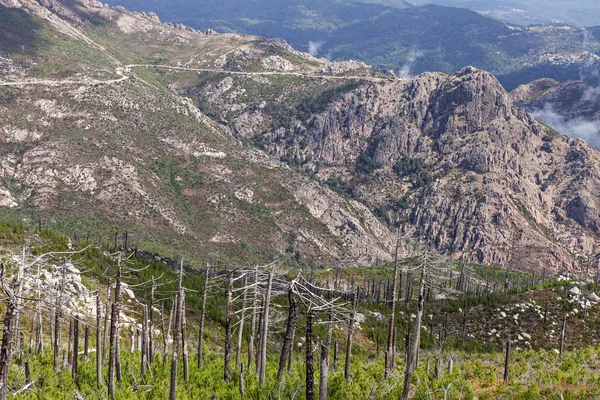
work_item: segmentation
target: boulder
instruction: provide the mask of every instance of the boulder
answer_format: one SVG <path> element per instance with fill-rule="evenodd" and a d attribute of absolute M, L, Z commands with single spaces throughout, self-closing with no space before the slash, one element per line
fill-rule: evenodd
<path fill-rule="evenodd" d="M 596 294 L 593 291 L 592 293 L 588 295 L 587 299 L 592 303 L 599 303 L 600 301 L 600 297 Z"/>

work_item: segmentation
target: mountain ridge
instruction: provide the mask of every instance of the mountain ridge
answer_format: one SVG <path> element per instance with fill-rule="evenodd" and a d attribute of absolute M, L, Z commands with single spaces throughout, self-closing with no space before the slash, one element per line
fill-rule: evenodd
<path fill-rule="evenodd" d="M 283 42 L 234 34 L 206 35 L 183 28 L 160 24 L 153 15 L 138 14 L 93 3 L 72 2 L 64 4 L 66 14 L 72 7 L 111 22 L 97 25 L 84 22 L 75 30 L 94 41 L 94 52 L 108 51 L 107 61 L 118 69 L 96 68 L 95 74 L 119 81 L 118 71 L 128 78 L 109 85 L 92 82 L 66 92 L 59 88 L 19 88 L 1 114 L 14 118 L 15 104 L 35 104 L 41 114 L 20 116 L 23 126 L 2 127 L 5 140 L 28 143 L 23 150 L 5 148 L 5 158 L 12 161 L 3 167 L 5 203 L 43 207 L 69 215 L 98 199 L 106 202 L 95 219 L 115 221 L 129 209 L 149 211 L 149 215 L 130 214 L 129 224 L 141 217 L 153 231 L 165 220 L 175 232 L 189 236 L 184 243 L 204 241 L 203 252 L 246 241 L 278 253 L 300 251 L 311 259 L 342 264 L 389 261 L 395 245 L 394 225 L 400 221 L 403 232 L 414 232 L 416 241 L 463 260 L 537 270 L 578 268 L 577 257 L 598 252 L 598 203 L 593 194 L 599 183 L 599 153 L 580 141 L 557 135 L 524 112 L 514 108 L 508 94 L 491 74 L 469 67 L 455 74 L 427 73 L 408 81 L 384 75 L 356 62 L 332 63 L 297 52 Z M 101 152 L 112 155 L 88 165 L 67 162 L 63 152 L 86 154 L 90 140 Z M 87 78 L 95 61 L 78 61 L 60 74 Z M 141 195 L 141 205 L 121 203 L 125 189 Z M 23 59 L 12 76 L 39 74 Z M 70 135 L 40 135 L 51 121 Z M 85 115 L 82 104 L 105 118 L 100 126 Z M 43 175 L 43 164 L 60 160 L 50 177 Z M 238 144 L 249 140 L 266 153 Z M 158 124 L 158 113 L 175 125 Z M 56 196 L 57 188 L 65 186 L 64 199 Z M 284 167 L 265 153 L 293 166 Z M 166 109 L 177 110 L 171 117 L 163 113 Z M 126 170 L 128 179 L 117 178 Z M 37 119 L 43 124 L 31 129 Z"/>

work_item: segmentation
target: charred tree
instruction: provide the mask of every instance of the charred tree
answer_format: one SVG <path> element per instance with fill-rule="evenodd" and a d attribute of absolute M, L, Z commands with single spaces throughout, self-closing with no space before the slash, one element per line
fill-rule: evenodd
<path fill-rule="evenodd" d="M 281 352 L 278 372 L 277 377 L 278 380 L 283 377 L 286 365 L 291 358 L 293 345 L 294 336 L 298 314 L 298 305 L 292 289 L 292 285 L 289 286 L 288 295 L 289 304 L 287 324 L 285 337 Z"/>
<path fill-rule="evenodd" d="M 353 296 L 351 310 L 351 314 L 349 323 L 348 328 L 348 333 L 346 349 L 346 355 L 344 373 L 345 378 L 348 383 L 350 380 L 350 372 L 351 354 L 353 342 L 353 337 L 355 321 L 356 317 L 357 295 L 357 290 L 355 289 Z"/>
<path fill-rule="evenodd" d="M 203 291 L 201 307 L 200 316 L 199 326 L 197 354 L 197 358 L 198 368 L 202 368 L 203 348 L 203 341 L 205 321 L 206 311 L 206 306 L 208 287 L 209 274 L 209 270 L 208 265 L 205 270 L 205 278 L 203 287 Z"/>
<path fill-rule="evenodd" d="M 227 291 L 226 308 L 225 335 L 224 358 L 224 380 L 226 383 L 230 383 L 231 373 L 230 369 L 231 353 L 231 343 L 232 329 L 233 307 L 233 271 L 229 275 Z"/>
<path fill-rule="evenodd" d="M 312 315 L 310 309 L 307 314 L 307 322 L 305 339 L 306 345 L 306 400 L 314 400 L 314 362 L 312 340 Z"/>

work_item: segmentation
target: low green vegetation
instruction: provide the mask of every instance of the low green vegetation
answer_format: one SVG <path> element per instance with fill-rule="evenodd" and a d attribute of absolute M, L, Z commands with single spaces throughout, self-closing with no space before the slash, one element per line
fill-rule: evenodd
<path fill-rule="evenodd" d="M 600 384 L 595 371 L 600 367 L 598 340 L 594 337 L 580 337 L 579 333 L 595 327 L 600 323 L 596 305 L 582 312 L 579 305 L 562 297 L 572 283 L 543 276 L 479 265 L 456 263 L 439 282 L 440 287 L 452 288 L 466 281 L 470 287 L 465 296 L 440 300 L 427 293 L 418 367 L 412 377 L 411 399 L 592 399 L 600 396 Z M 299 263 L 293 258 L 282 266 L 282 277 L 293 278 L 297 267 L 315 285 L 330 287 L 353 282 L 361 288 L 358 306 L 360 329 L 356 330 L 348 381 L 344 375 L 344 348 L 347 336 L 343 322 L 333 326 L 333 341 L 339 344 L 339 352 L 335 367 L 332 353 L 328 390 L 328 399 L 368 398 L 397 399 L 403 388 L 404 355 L 403 346 L 405 336 L 413 327 L 408 317 L 417 304 L 414 294 L 404 299 L 415 279 L 405 272 L 400 275 L 399 313 L 396 322 L 398 354 L 395 367 L 388 378 L 384 380 L 384 351 L 386 344 L 388 306 L 385 301 L 385 292 L 393 275 L 393 265 L 339 269 L 327 269 L 314 265 Z M 303 316 L 298 323 L 290 372 L 279 381 L 276 376 L 283 330 L 277 321 L 270 327 L 265 384 L 261 386 L 255 374 L 247 369 L 249 323 L 245 325 L 239 366 L 232 368 L 230 384 L 223 382 L 223 343 L 226 323 L 224 283 L 219 272 L 229 269 L 215 258 L 211 293 L 207 302 L 202 367 L 198 367 L 195 347 L 198 337 L 198 321 L 205 275 L 192 266 L 186 267 L 182 285 L 189 289 L 186 295 L 189 379 L 185 381 L 180 360 L 177 399 L 211 398 L 224 399 L 240 399 L 240 371 L 244 370 L 244 398 L 262 399 L 285 398 L 304 398 L 306 370 L 304 338 L 306 334 Z M 143 303 L 149 300 L 149 283 L 154 276 L 159 279 L 158 301 L 156 308 L 155 358 L 143 377 L 140 370 L 141 354 L 137 348 L 130 352 L 133 335 L 126 324 L 122 329 L 121 359 L 122 377 L 116 388 L 116 399 L 163 399 L 168 397 L 171 354 L 164 359 L 160 329 L 171 306 L 171 294 L 177 290 L 177 261 L 141 252 L 130 255 L 124 279 L 134 291 L 138 302 Z M 14 398 L 33 399 L 51 399 L 77 396 L 89 399 L 106 399 L 107 366 L 103 367 L 102 386 L 97 389 L 95 371 L 95 317 L 84 315 L 82 321 L 90 324 L 90 346 L 88 359 L 80 355 L 76 384 L 69 363 L 54 371 L 49 331 L 45 329 L 43 354 L 26 348 L 22 356 L 15 352 L 10 366 L 9 386 Z M 107 279 L 117 271 L 113 248 L 95 248 L 83 238 L 76 242 L 47 229 L 39 229 L 12 222 L 1 222 L 0 227 L 0 257 L 6 261 L 9 254 L 18 254 L 24 244 L 34 256 L 51 251 L 66 251 L 70 248 L 84 249 L 72 260 L 83 273 L 82 281 L 90 291 L 97 290 L 105 294 Z M 500 310 L 518 309 L 518 304 L 543 304 L 543 300 L 553 304 L 543 322 L 558 329 L 556 323 L 564 312 L 580 311 L 569 317 L 569 328 L 562 358 L 554 348 L 558 344 L 535 340 L 535 347 L 525 347 L 514 337 L 508 382 L 502 380 L 505 357 L 502 345 L 487 338 L 488 324 L 499 318 Z M 525 312 L 517 331 L 542 335 L 544 328 L 535 326 Z M 274 299 L 276 315 L 286 314 L 288 304 L 285 296 L 277 294 Z M 327 328 L 317 323 L 314 328 L 313 342 L 326 335 Z M 30 326 L 33 309 L 23 311 L 24 326 Z M 414 266 L 419 257 L 403 260 L 400 265 Z M 32 383 L 27 386 L 24 370 L 26 363 Z M 464 315 L 468 317 L 467 330 L 462 330 Z M 9 262 L 5 271 L 11 274 L 15 267 Z M 129 314 L 138 306 L 132 304 L 125 307 Z M 68 322 L 66 316 L 63 323 L 63 342 Z M 83 335 L 79 343 L 79 353 L 83 352 Z M 595 284 L 589 284 L 584 290 L 595 290 Z M 320 371 L 318 366 L 315 371 L 317 381 Z M 2 304 L 0 312 L 7 310 Z"/>

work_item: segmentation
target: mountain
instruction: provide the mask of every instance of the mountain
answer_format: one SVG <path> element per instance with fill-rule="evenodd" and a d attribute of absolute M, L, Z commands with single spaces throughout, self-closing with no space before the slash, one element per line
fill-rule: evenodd
<path fill-rule="evenodd" d="M 0 139 L 2 143 L 0 169 L 0 200 L 5 218 L 27 218 L 61 230 L 91 236 L 110 243 L 116 226 L 121 235 L 128 229 L 130 241 L 147 250 L 171 254 L 174 249 L 189 257 L 207 258 L 213 251 L 232 258 L 256 254 L 289 254 L 334 264 L 366 264 L 391 259 L 393 236 L 362 204 L 346 200 L 231 136 L 229 129 L 210 120 L 188 99 L 176 96 L 141 69 L 134 72 L 124 64 L 162 60 L 183 65 L 194 54 L 212 58 L 243 48 L 292 58 L 300 68 L 320 63 L 275 41 L 237 35 L 210 37 L 159 23 L 151 17 L 108 8 L 93 2 L 53 2 L 47 7 L 31 2 L 6 3 L 21 7 L 0 9 L 0 45 Z"/>
<path fill-rule="evenodd" d="M 537 119 L 570 136 L 583 138 L 594 147 L 600 148 L 600 89 L 581 81 L 569 81 L 562 83 L 549 79 L 542 79 L 518 87 L 511 94 L 515 103 L 530 111 Z"/>
<path fill-rule="evenodd" d="M 523 25 L 553 23 L 567 23 L 577 26 L 596 26 L 600 24 L 600 5 L 595 0 L 569 0 L 557 2 L 549 0 L 427 0 L 415 0 L 411 2 L 418 5 L 427 4 L 433 4 L 456 7 L 467 8 L 483 15 L 489 16 L 512 23 L 522 24 Z"/>
<path fill-rule="evenodd" d="M 0 95 L 2 154 L 2 202 L 5 216 L 44 221 L 65 231 L 91 232 L 110 242 L 114 226 L 131 231 L 131 241 L 148 250 L 181 251 L 205 257 L 215 251 L 236 259 L 248 254 L 281 254 L 337 265 L 368 264 L 393 258 L 396 226 L 413 241 L 465 261 L 533 270 L 575 268 L 578 255 L 598 253 L 599 217 L 600 153 L 581 141 L 560 135 L 514 106 L 509 95 L 491 74 L 469 66 L 454 74 L 426 73 L 412 79 L 400 79 L 356 61 L 334 63 L 296 51 L 283 41 L 236 34 L 203 34 L 181 25 L 161 24 L 155 15 L 135 13 L 90 1 L 52 1 L 45 5 L 26 1 L 2 0 L 0 23 L 3 32 Z"/>
<path fill-rule="evenodd" d="M 220 32 L 240 32 L 269 37 L 281 37 L 300 50 L 339 61 L 351 59 L 361 60 L 378 69 L 390 69 L 407 76 L 429 71 L 453 72 L 470 65 L 493 72 L 508 91 L 520 85 L 542 78 L 550 78 L 562 81 L 581 79 L 597 82 L 600 65 L 600 36 L 597 28 L 581 29 L 563 24 L 526 27 L 502 22 L 464 8 L 455 8 L 432 5 L 413 7 L 404 3 L 344 1 L 309 1 L 300 3 L 260 1 L 246 2 L 228 1 L 217 4 L 189 1 L 178 3 L 161 0 L 150 2 L 135 0 L 109 0 L 110 5 L 118 4 L 140 11 L 152 11 L 164 20 L 188 25 L 199 30 L 213 29 Z"/>

